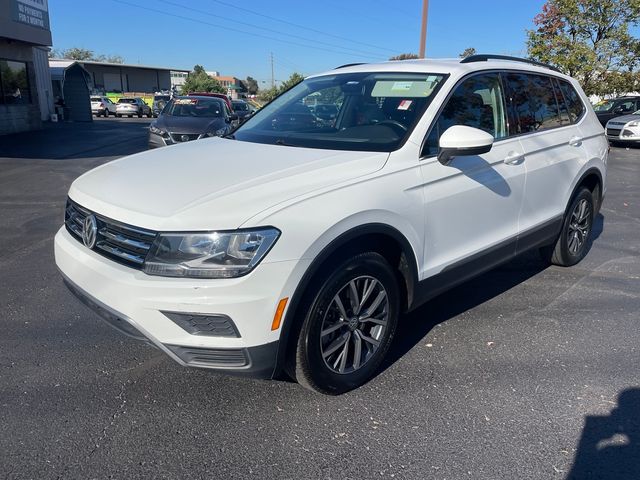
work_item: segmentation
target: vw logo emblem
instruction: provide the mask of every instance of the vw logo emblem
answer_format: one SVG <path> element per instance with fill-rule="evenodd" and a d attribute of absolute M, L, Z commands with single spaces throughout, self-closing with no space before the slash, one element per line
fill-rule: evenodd
<path fill-rule="evenodd" d="M 189 141 L 189 136 L 187 135 L 183 135 L 182 134 L 181 139 L 183 142 Z"/>
<path fill-rule="evenodd" d="M 95 217 L 92 213 L 85 218 L 83 223 L 82 238 L 84 245 L 92 250 L 95 245 L 97 237 L 97 222 Z"/>

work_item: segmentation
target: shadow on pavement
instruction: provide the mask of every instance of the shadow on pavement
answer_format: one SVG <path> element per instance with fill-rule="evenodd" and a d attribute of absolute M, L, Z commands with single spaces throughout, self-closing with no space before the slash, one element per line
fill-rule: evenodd
<path fill-rule="evenodd" d="M 70 122 L 45 124 L 43 130 L 0 136 L 0 157 L 23 159 L 52 159 L 89 158 L 113 156 L 124 156 L 147 150 L 147 134 L 149 121 L 134 119 L 98 119 L 92 122 L 74 123 Z"/>
<path fill-rule="evenodd" d="M 398 327 L 393 344 L 378 374 L 384 371 L 405 355 L 427 335 L 435 326 L 478 306 L 504 293 L 546 269 L 549 265 L 542 261 L 535 249 L 518 256 L 509 262 L 464 283 L 434 298 L 416 310 L 401 318 Z M 600 212 L 594 220 L 593 231 L 593 240 L 597 239 L 602 233 L 604 228 L 604 217 Z"/>
<path fill-rule="evenodd" d="M 380 371 L 385 370 L 405 355 L 427 335 L 435 326 L 459 315 L 484 303 L 533 277 L 548 267 L 539 257 L 537 252 L 528 252 L 506 264 L 460 285 L 434 298 L 416 310 L 401 318 L 399 323 L 394 342 Z"/>
<path fill-rule="evenodd" d="M 566 480 L 586 480 L 590 479 L 609 480 L 640 480 L 640 388 L 632 388 L 624 391 L 619 395 L 617 407 L 607 416 L 587 416 L 572 469 L 568 475 Z"/>

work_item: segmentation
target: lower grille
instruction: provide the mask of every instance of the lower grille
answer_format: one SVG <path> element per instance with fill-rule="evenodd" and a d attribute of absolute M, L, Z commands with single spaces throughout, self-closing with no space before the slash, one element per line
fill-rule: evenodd
<path fill-rule="evenodd" d="M 607 128 L 606 133 L 609 136 L 619 136 L 621 130 L 619 129 L 615 129 Z"/>
<path fill-rule="evenodd" d="M 164 345 L 168 348 L 182 360 L 189 365 L 194 366 L 230 368 L 241 368 L 249 365 L 248 357 L 244 349 L 218 349 L 191 347 L 187 347 L 172 345 Z"/>
<path fill-rule="evenodd" d="M 156 232 L 127 225 L 94 213 L 68 199 L 65 214 L 65 224 L 68 231 L 79 241 L 83 243 L 83 232 L 85 220 L 89 215 L 93 215 L 96 221 L 97 232 L 94 251 L 121 264 L 137 269 L 141 269 L 147 254 L 151 247 L 156 236 Z"/>

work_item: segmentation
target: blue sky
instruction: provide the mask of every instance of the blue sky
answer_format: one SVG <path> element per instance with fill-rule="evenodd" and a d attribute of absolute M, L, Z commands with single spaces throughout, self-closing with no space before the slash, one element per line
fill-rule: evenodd
<path fill-rule="evenodd" d="M 101 54 L 122 55 L 127 63 L 191 69 L 195 64 L 241 78 L 251 75 L 261 81 L 270 82 L 271 75 L 270 56 L 273 52 L 275 80 L 285 80 L 294 70 L 307 75 L 347 63 L 384 60 L 395 54 L 418 51 L 422 0 L 323 0 L 316 2 L 301 0 L 189 0 L 87 0 L 80 2 L 65 0 L 48 0 L 54 48 L 83 47 Z M 541 9 L 544 0 L 490 0 L 482 2 L 469 0 L 430 0 L 427 42 L 427 57 L 455 57 L 467 47 L 475 47 L 478 52 L 523 55 L 525 51 L 525 30 L 533 27 L 532 19 Z"/>

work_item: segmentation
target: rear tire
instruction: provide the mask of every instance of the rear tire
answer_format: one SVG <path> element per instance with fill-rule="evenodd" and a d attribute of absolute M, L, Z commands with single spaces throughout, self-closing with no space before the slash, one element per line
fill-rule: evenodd
<path fill-rule="evenodd" d="M 592 235 L 595 212 L 594 199 L 591 191 L 583 186 L 574 197 L 565 215 L 560 235 L 554 244 L 541 248 L 540 253 L 544 260 L 555 265 L 568 267 L 576 264 L 584 258 L 590 249 L 593 240 Z"/>
<path fill-rule="evenodd" d="M 400 309 L 400 292 L 394 272 L 382 256 L 373 251 L 356 255 L 345 261 L 329 274 L 310 286 L 310 303 L 298 336 L 294 359 L 290 365 L 290 372 L 302 386 L 320 393 L 338 395 L 359 387 L 373 377 L 388 352 L 396 330 Z"/>

